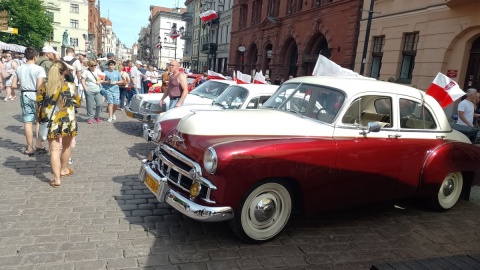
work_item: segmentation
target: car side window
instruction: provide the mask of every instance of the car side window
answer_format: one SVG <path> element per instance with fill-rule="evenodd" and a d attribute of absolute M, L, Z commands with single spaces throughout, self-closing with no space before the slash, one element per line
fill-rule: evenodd
<path fill-rule="evenodd" d="M 369 122 L 375 122 L 379 124 L 382 128 L 387 128 L 392 127 L 392 100 L 390 97 L 371 95 L 363 96 L 354 100 L 350 105 L 342 119 L 342 123 L 346 125 L 360 126 L 362 127 L 367 126 Z"/>
<path fill-rule="evenodd" d="M 399 98 L 400 122 L 400 127 L 404 129 L 436 129 L 437 126 L 433 117 L 430 111 L 422 104 L 418 102 L 407 99 Z"/>
<path fill-rule="evenodd" d="M 252 98 L 249 102 L 246 107 L 246 109 L 256 109 L 258 107 L 259 101 L 259 97 L 254 97 L 256 98 Z"/>

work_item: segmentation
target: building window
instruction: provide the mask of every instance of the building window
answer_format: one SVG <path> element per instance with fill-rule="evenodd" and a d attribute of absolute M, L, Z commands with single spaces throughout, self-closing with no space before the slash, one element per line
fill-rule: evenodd
<path fill-rule="evenodd" d="M 401 83 L 411 83 L 412 76 L 415 62 L 415 59 L 419 37 L 419 32 L 413 33 L 406 33 L 404 37 L 404 44 L 402 54 L 402 60 L 399 79 L 398 82 Z"/>
<path fill-rule="evenodd" d="M 78 38 L 70 38 L 70 46 L 77 47 L 78 47 Z"/>
<path fill-rule="evenodd" d="M 255 0 L 253 3 L 253 7 L 252 22 L 252 26 L 254 26 L 260 23 L 261 21 L 262 2 L 262 0 Z"/>
<path fill-rule="evenodd" d="M 248 8 L 246 5 L 242 5 L 241 7 L 240 5 L 240 14 L 239 29 L 242 29 L 246 27 L 247 26 L 247 22 Z"/>
<path fill-rule="evenodd" d="M 335 0 L 314 0 L 312 4 L 313 4 L 313 7 L 317 7 L 328 4 L 333 2 Z"/>
<path fill-rule="evenodd" d="M 274 17 L 278 17 L 279 9 L 279 0 L 268 0 L 267 15 L 267 16 Z"/>
<path fill-rule="evenodd" d="M 54 13 L 50 11 L 46 11 L 47 16 L 51 23 L 52 22 L 53 24 L 54 20 Z"/>
<path fill-rule="evenodd" d="M 79 24 L 78 20 L 71 19 L 70 22 L 70 27 L 73 28 L 79 28 Z"/>
<path fill-rule="evenodd" d="M 378 79 L 380 76 L 380 71 L 382 63 L 383 51 L 384 46 L 385 42 L 385 36 L 379 36 L 377 37 L 373 37 L 373 45 L 372 60 L 372 64 L 371 68 L 370 77 Z"/>
<path fill-rule="evenodd" d="M 300 12 L 302 9 L 302 0 L 288 0 L 287 3 L 287 15 L 294 14 Z"/>
<path fill-rule="evenodd" d="M 77 4 L 71 4 L 70 7 L 70 12 L 73 13 L 77 13 L 78 15 L 79 11 L 79 5 Z"/>

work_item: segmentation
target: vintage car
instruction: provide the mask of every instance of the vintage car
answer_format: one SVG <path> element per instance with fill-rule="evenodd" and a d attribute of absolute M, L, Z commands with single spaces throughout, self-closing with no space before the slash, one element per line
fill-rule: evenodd
<path fill-rule="evenodd" d="M 444 112 L 437 101 L 420 90 L 398 84 L 365 79 L 319 77 L 312 76 L 292 79 L 282 84 L 274 95 L 262 106 L 267 109 L 247 110 L 196 111 L 179 120 L 174 119 L 161 122 L 160 144 L 142 164 L 139 177 L 159 200 L 167 203 L 186 216 L 202 221 L 230 221 L 231 228 L 241 239 L 251 242 L 261 242 L 271 239 L 281 231 L 287 223 L 293 208 L 308 214 L 331 209 L 416 196 L 424 198 L 434 209 L 442 211 L 452 208 L 460 198 L 468 199 L 472 185 L 479 185 L 480 179 L 480 148 L 472 144 L 465 135 L 452 129 Z"/>
<path fill-rule="evenodd" d="M 186 105 L 158 114 L 154 119 L 153 130 L 147 122 L 143 126 L 143 137 L 148 141 L 159 142 L 159 136 L 158 128 L 161 122 L 172 119 L 179 119 L 195 110 L 212 110 L 235 109 L 257 109 L 267 101 L 274 93 L 278 89 L 278 85 L 256 84 L 239 84 L 241 85 L 232 84 L 219 96 L 209 105 Z"/>
<path fill-rule="evenodd" d="M 153 93 L 149 94 L 138 94 L 133 96 L 129 105 L 125 107 L 125 112 L 128 117 L 137 119 L 143 122 L 151 122 L 152 117 L 156 117 L 159 113 L 167 111 L 169 100 L 168 96 L 164 101 L 162 107 L 160 107 L 159 102 L 163 95 L 163 93 Z M 185 99 L 183 104 L 211 104 L 212 100 L 219 96 L 229 85 L 237 83 L 235 81 L 225 80 L 210 80 L 203 83 L 189 93 Z"/>

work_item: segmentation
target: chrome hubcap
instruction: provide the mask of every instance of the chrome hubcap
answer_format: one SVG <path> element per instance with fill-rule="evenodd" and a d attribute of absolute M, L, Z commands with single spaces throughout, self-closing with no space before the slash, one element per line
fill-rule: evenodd
<path fill-rule="evenodd" d="M 254 218 L 259 222 L 264 222 L 270 219 L 274 214 L 276 210 L 276 206 L 275 201 L 270 198 L 264 198 L 257 203 L 254 210 Z"/>
<path fill-rule="evenodd" d="M 453 180 L 451 179 L 449 179 L 445 181 L 442 188 L 444 196 L 448 196 L 452 194 L 455 189 L 455 184 Z"/>

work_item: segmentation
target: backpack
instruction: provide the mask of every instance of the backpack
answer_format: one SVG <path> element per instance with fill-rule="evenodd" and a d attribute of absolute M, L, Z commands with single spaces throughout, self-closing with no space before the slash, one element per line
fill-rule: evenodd
<path fill-rule="evenodd" d="M 74 83 L 74 77 L 73 73 L 68 73 L 70 74 L 65 75 L 65 80 L 68 82 Z M 70 65 L 71 66 L 73 66 L 73 63 L 78 60 L 76 58 L 72 58 L 70 61 L 66 61 L 63 57 L 62 60 L 62 61 Z"/>

